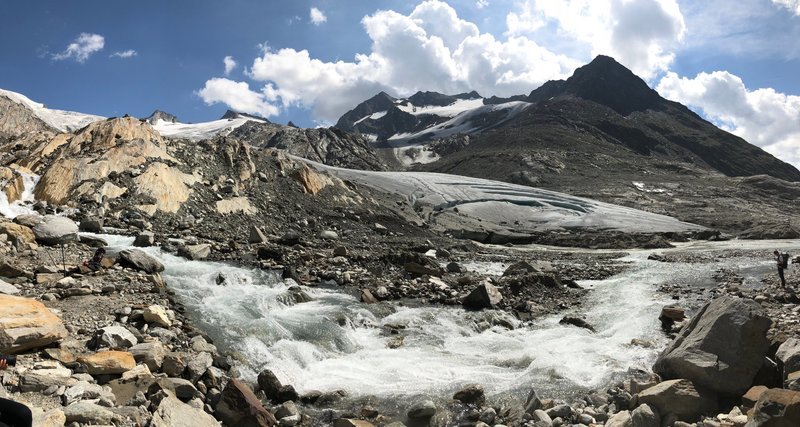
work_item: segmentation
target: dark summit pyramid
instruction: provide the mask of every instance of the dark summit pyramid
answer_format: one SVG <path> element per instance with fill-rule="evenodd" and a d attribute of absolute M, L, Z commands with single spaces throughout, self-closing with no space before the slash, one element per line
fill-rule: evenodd
<path fill-rule="evenodd" d="M 174 123 L 178 122 L 178 118 L 174 115 L 160 110 L 156 110 L 144 120 L 153 125 L 159 120 L 170 123 Z"/>
<path fill-rule="evenodd" d="M 269 120 L 260 116 L 246 113 L 238 112 L 228 109 L 223 115 L 220 119 L 227 119 L 229 120 L 239 118 L 248 118 L 263 121 L 267 123 L 271 123 Z"/>
<path fill-rule="evenodd" d="M 611 57 L 600 55 L 588 64 L 577 69 L 571 77 L 566 80 L 550 81 L 533 91 L 528 97 L 528 102 L 537 102 L 547 100 L 555 96 L 564 95 L 571 95 L 609 107 L 621 115 L 626 116 L 635 111 L 658 110 L 662 109 L 665 100 L 643 80 Z"/>

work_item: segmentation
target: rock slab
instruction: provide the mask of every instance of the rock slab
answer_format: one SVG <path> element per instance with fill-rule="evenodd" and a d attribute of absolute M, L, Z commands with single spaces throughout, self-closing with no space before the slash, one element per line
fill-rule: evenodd
<path fill-rule="evenodd" d="M 25 350 L 42 347 L 67 337 L 68 333 L 61 320 L 39 301 L 22 297 L 0 294 L 0 352 L 7 354 L 20 352 Z"/>
<path fill-rule="evenodd" d="M 693 319 L 661 354 L 654 365 L 655 372 L 668 379 L 682 378 L 691 380 L 695 384 L 724 394 L 740 395 L 747 391 L 752 384 L 754 378 L 762 366 L 769 347 L 766 334 L 771 322 L 760 305 L 753 301 L 726 296 L 713 300 L 704 306 Z"/>

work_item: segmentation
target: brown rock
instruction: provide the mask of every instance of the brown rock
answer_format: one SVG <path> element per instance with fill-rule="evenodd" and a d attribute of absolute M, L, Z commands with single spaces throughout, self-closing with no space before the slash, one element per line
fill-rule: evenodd
<path fill-rule="evenodd" d="M 378 299 L 374 297 L 370 290 L 365 288 L 366 289 L 362 289 L 361 296 L 361 302 L 365 303 L 366 304 L 373 304 L 378 303 Z"/>
<path fill-rule="evenodd" d="M 30 244 L 35 243 L 35 236 L 33 232 L 29 227 L 22 225 L 9 222 L 0 223 L 0 234 L 7 234 L 12 242 L 23 244 L 21 243 Z"/>
<path fill-rule="evenodd" d="M 100 374 L 120 374 L 132 369 L 137 365 L 133 356 L 130 352 L 122 351 L 102 351 L 91 355 L 78 357 L 78 361 L 86 365 L 88 373 L 93 375 Z"/>
<path fill-rule="evenodd" d="M 679 379 L 662 382 L 641 392 L 638 396 L 639 402 L 651 405 L 658 409 L 659 413 L 665 415 L 671 413 L 675 414 L 681 421 L 694 421 L 704 414 L 713 414 L 717 409 L 716 397 L 711 392 L 699 389 L 690 381 L 685 379 Z"/>
<path fill-rule="evenodd" d="M 752 415 L 748 421 L 747 427 L 793 427 L 800 426 L 800 392 L 780 389 L 768 389 L 762 393 L 753 410 Z"/>
<path fill-rule="evenodd" d="M 228 425 L 256 426 L 263 427 L 271 427 L 278 424 L 274 417 L 261 403 L 249 387 L 237 379 L 231 379 L 221 394 L 220 400 L 215 409 L 215 413 L 219 419 Z"/>
<path fill-rule="evenodd" d="M 742 397 L 742 405 L 747 408 L 753 408 L 761 396 L 768 388 L 760 385 L 751 387 Z"/>
<path fill-rule="evenodd" d="M 0 294 L 0 353 L 15 353 L 34 348 L 42 347 L 67 337 L 68 333 L 61 320 L 40 302 L 32 299 Z"/>

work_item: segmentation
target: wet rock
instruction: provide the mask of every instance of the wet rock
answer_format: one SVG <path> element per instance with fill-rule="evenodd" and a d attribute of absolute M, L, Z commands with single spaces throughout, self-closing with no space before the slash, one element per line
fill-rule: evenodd
<path fill-rule="evenodd" d="M 178 255 L 191 260 L 202 260 L 207 258 L 211 253 L 211 244 L 198 244 L 196 245 L 187 245 L 180 247 L 178 251 Z"/>
<path fill-rule="evenodd" d="M 215 345 L 208 343 L 205 338 L 201 335 L 197 335 L 190 340 L 191 348 L 195 351 L 199 353 L 201 352 L 216 353 L 217 349 Z"/>
<path fill-rule="evenodd" d="M 679 307 L 670 305 L 662 308 L 659 318 L 661 325 L 662 329 L 668 333 L 672 331 L 674 324 L 681 322 L 686 319 L 684 309 Z"/>
<path fill-rule="evenodd" d="M 455 262 L 451 262 L 446 265 L 446 271 L 449 273 L 461 273 L 464 271 L 461 265 Z"/>
<path fill-rule="evenodd" d="M 128 249 L 120 252 L 119 255 L 118 262 L 123 266 L 146 272 L 152 274 L 164 271 L 164 266 L 158 261 L 141 250 L 135 249 Z"/>
<path fill-rule="evenodd" d="M 143 363 L 153 372 L 158 371 L 162 366 L 166 353 L 164 346 L 159 342 L 144 342 L 146 343 L 136 344 L 128 349 L 131 353 L 137 363 Z M 184 369 L 180 369 L 181 373 Z"/>
<path fill-rule="evenodd" d="M 531 414 L 542 407 L 542 403 L 536 391 L 533 388 L 529 393 L 527 398 L 526 403 L 524 408 L 526 413 Z"/>
<path fill-rule="evenodd" d="M 767 389 L 760 397 L 753 410 L 752 416 L 747 424 L 748 427 L 785 426 L 796 426 L 800 425 L 800 392 L 780 389 Z"/>
<path fill-rule="evenodd" d="M 483 405 L 485 401 L 485 397 L 484 390 L 482 386 L 478 384 L 472 384 L 457 392 L 453 395 L 453 399 L 456 400 L 461 401 L 462 403 L 475 405 L 479 407 Z"/>
<path fill-rule="evenodd" d="M 79 241 L 84 244 L 91 247 L 95 248 L 99 248 L 108 246 L 107 242 L 103 239 L 98 237 L 85 235 L 79 235 Z"/>
<path fill-rule="evenodd" d="M 287 401 L 280 405 L 275 411 L 274 415 L 276 419 L 280 420 L 286 417 L 290 417 L 295 416 L 301 414 L 295 403 L 291 401 Z"/>
<path fill-rule="evenodd" d="M 0 353 L 16 353 L 26 350 L 42 347 L 58 341 L 69 335 L 61 320 L 40 302 L 31 299 L 8 295 L 0 294 Z"/>
<path fill-rule="evenodd" d="M 365 303 L 366 304 L 374 304 L 379 302 L 377 298 L 375 298 L 369 289 L 365 288 L 361 290 L 361 296 L 360 298 L 361 302 Z"/>
<path fill-rule="evenodd" d="M 134 239 L 133 246 L 138 247 L 147 247 L 155 245 L 155 236 L 153 232 L 145 231 L 138 234 Z"/>
<path fill-rule="evenodd" d="M 592 332 L 596 332 L 593 326 L 592 326 L 587 322 L 583 319 L 577 317 L 569 316 L 565 316 L 558 322 L 561 324 L 565 324 L 574 326 L 586 329 Z"/>
<path fill-rule="evenodd" d="M 75 222 L 66 217 L 51 215 L 46 215 L 39 224 L 33 227 L 33 231 L 37 242 L 46 245 L 58 245 L 78 241 L 78 227 Z"/>
<path fill-rule="evenodd" d="M 717 400 L 713 393 L 698 388 L 689 380 L 683 379 L 664 381 L 639 393 L 638 402 L 650 405 L 657 409 L 660 414 L 674 413 L 681 421 L 694 421 L 704 414 L 714 414 L 717 409 Z"/>
<path fill-rule="evenodd" d="M 93 354 L 79 357 L 78 361 L 86 366 L 88 373 L 92 375 L 115 374 L 121 374 L 135 367 L 136 363 L 131 353 L 123 351 L 102 351 Z"/>
<path fill-rule="evenodd" d="M 654 371 L 664 378 L 686 378 L 695 384 L 721 393 L 741 395 L 749 388 L 762 365 L 769 346 L 766 334 L 771 322 L 760 305 L 754 301 L 725 296 L 716 299 L 705 305 L 695 317 L 660 355 L 654 366 Z"/>
<path fill-rule="evenodd" d="M 223 391 L 219 401 L 215 409 L 215 413 L 219 419 L 228 425 L 241 425 L 271 427 L 276 425 L 277 422 L 273 415 L 264 407 L 248 386 L 237 379 L 231 379 Z"/>
<path fill-rule="evenodd" d="M 153 414 L 152 422 L 149 424 L 153 427 L 215 427 L 219 426 L 219 422 L 212 416 L 201 409 L 196 408 L 182 402 L 173 395 L 168 393 L 167 397 L 162 399 L 157 409 Z"/>
<path fill-rule="evenodd" d="M 407 414 L 408 418 L 415 419 L 422 419 L 429 418 L 436 414 L 437 410 L 436 406 L 432 400 L 423 400 L 413 405 L 408 409 Z"/>
<path fill-rule="evenodd" d="M 79 224 L 79 230 L 84 232 L 97 233 L 103 233 L 103 221 L 99 219 L 91 218 L 84 218 Z"/>
<path fill-rule="evenodd" d="M 295 389 L 292 385 L 282 385 L 278 391 L 277 396 L 277 401 L 283 402 L 288 401 L 299 401 L 299 395 Z"/>
<path fill-rule="evenodd" d="M 465 308 L 479 310 L 485 308 L 493 308 L 501 301 L 503 297 L 498 289 L 488 281 L 484 281 L 479 285 L 463 300 L 462 304 Z"/>
<path fill-rule="evenodd" d="M 572 407 L 566 404 L 561 404 L 546 410 L 547 415 L 552 419 L 558 418 L 565 419 L 570 419 L 574 411 Z"/>
<path fill-rule="evenodd" d="M 257 380 L 259 387 L 265 394 L 268 399 L 272 400 L 276 400 L 279 392 L 282 386 L 281 382 L 273 372 L 269 370 L 264 370 L 258 375 Z"/>
<path fill-rule="evenodd" d="M 541 409 L 537 409 L 531 413 L 531 419 L 535 422 L 542 423 L 547 426 L 551 426 L 553 423 L 552 418 L 545 411 Z"/>

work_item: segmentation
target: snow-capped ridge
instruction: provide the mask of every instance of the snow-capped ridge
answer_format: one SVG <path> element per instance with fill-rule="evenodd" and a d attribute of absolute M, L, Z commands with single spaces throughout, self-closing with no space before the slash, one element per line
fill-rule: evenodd
<path fill-rule="evenodd" d="M 105 117 L 77 112 L 47 108 L 44 104 L 36 102 L 22 94 L 4 89 L 0 89 L 0 96 L 4 96 L 15 102 L 24 106 L 32 111 L 34 115 L 53 128 L 61 132 L 72 132 L 82 128 L 93 122 L 106 119 Z"/>

